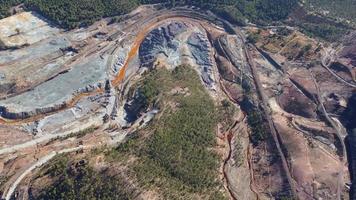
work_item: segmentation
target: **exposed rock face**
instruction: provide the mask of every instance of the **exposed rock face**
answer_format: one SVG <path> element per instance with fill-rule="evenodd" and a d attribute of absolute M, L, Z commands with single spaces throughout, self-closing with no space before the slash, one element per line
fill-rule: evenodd
<path fill-rule="evenodd" d="M 249 70 L 250 69 L 243 64 L 246 63 L 246 59 L 244 54 L 243 51 L 243 41 L 239 38 L 235 36 L 230 36 L 226 35 L 226 36 L 221 37 L 218 39 L 218 43 L 215 45 L 217 49 L 221 55 L 228 58 L 231 62 L 238 70 L 242 71 L 246 74 Z M 221 49 L 221 48 L 221 47 L 225 49 Z"/>
<path fill-rule="evenodd" d="M 128 50 L 127 48 L 123 48 L 118 52 L 117 57 L 114 64 L 112 66 L 112 70 L 116 75 L 120 70 L 123 66 L 124 66 L 126 58 L 127 58 L 127 54 Z"/>
<path fill-rule="evenodd" d="M 61 103 L 53 104 L 45 107 L 41 107 L 30 110 L 18 112 L 17 111 L 16 109 L 10 109 L 8 108 L 4 105 L 0 105 L 0 116 L 9 119 L 24 119 L 41 114 L 44 114 L 54 112 L 58 110 L 66 108 L 68 102 L 64 101 Z M 72 97 L 67 100 L 69 100 L 73 98 L 77 95 L 79 95 L 83 93 L 88 93 L 93 91 L 99 88 L 103 88 L 103 83 L 99 83 L 95 85 L 88 85 L 74 92 Z"/>
<path fill-rule="evenodd" d="M 216 56 L 216 60 L 218 69 L 220 74 L 221 74 L 222 78 L 228 81 L 233 82 L 237 82 L 237 79 L 238 81 L 240 77 L 239 76 L 240 73 L 237 70 L 225 57 L 220 56 Z"/>
<path fill-rule="evenodd" d="M 76 54 L 71 47 L 71 42 L 63 36 L 57 36 L 59 37 L 50 38 L 25 48 L 14 50 L 10 50 L 0 51 L 0 65 L 2 66 L 0 69 L 0 96 L 9 98 L 9 97 L 26 91 L 32 89 L 37 85 L 60 74 L 64 73 L 67 69 L 63 65 L 65 62 L 70 60 Z"/>
<path fill-rule="evenodd" d="M 186 58 L 194 64 L 199 66 L 199 71 L 203 80 L 207 86 L 211 88 L 214 81 L 213 74 L 213 68 L 214 64 L 210 57 L 212 57 L 211 50 L 211 45 L 206 35 L 201 30 L 192 27 L 182 22 L 174 22 L 157 28 L 150 32 L 141 45 L 139 51 L 139 55 L 142 66 L 151 66 L 162 54 L 164 57 L 164 62 L 169 66 L 174 67 L 185 63 L 183 58 Z"/>
<path fill-rule="evenodd" d="M 126 104 L 125 104 L 124 108 L 126 112 L 125 120 L 129 123 L 131 123 L 135 121 L 140 117 L 141 113 L 145 110 L 146 106 L 146 100 L 145 98 L 138 89 L 138 90 L 135 91 L 133 97 L 127 100 Z"/>
<path fill-rule="evenodd" d="M 33 44 L 46 38 L 57 34 L 60 30 L 51 25 L 47 23 L 47 21 L 43 19 L 43 17 L 34 12 L 23 12 L 16 15 L 11 16 L 7 18 L 0 20 L 0 26 L 2 27 L 0 33 L 0 48 L 10 48 L 14 49 L 19 48 Z M 34 34 L 37 37 L 33 37 Z"/>
<path fill-rule="evenodd" d="M 239 103 L 243 101 L 243 90 L 239 85 L 226 81 L 223 80 L 222 83 L 226 91 L 226 92 L 229 96 L 231 98 L 236 102 L 240 102 Z"/>
<path fill-rule="evenodd" d="M 38 108 L 32 111 L 24 112 L 16 112 L 8 110 L 6 107 L 2 106 L 0 106 L 0 116 L 9 119 L 23 119 L 40 114 L 48 113 L 53 112 L 60 109 L 65 108 L 66 104 L 64 103 L 60 104 L 58 104 L 50 107 L 42 108 Z"/>
<path fill-rule="evenodd" d="M 163 26 L 153 30 L 145 39 L 141 45 L 139 51 L 140 61 L 143 66 L 148 66 L 153 63 L 156 59 L 158 54 L 164 54 L 167 58 L 170 64 L 177 65 L 179 61 L 179 54 L 178 49 L 180 45 L 179 41 L 174 38 L 187 30 L 187 26 L 185 24 L 178 22 L 174 22 L 167 26 Z"/>
<path fill-rule="evenodd" d="M 99 88 L 104 88 L 104 83 L 107 78 L 107 74 L 105 72 L 105 64 L 106 58 L 103 59 L 94 57 L 85 63 L 71 67 L 72 69 L 53 78 L 39 85 L 33 89 L 15 96 L 6 99 L 0 100 L 1 116 L 6 118 L 15 119 L 23 119 L 32 116 L 52 112 L 65 107 L 68 102 L 78 95 L 85 93 L 91 92 Z"/>
<path fill-rule="evenodd" d="M 201 68 L 201 72 L 203 81 L 208 85 L 211 85 L 213 82 L 212 74 L 213 64 L 211 60 L 210 51 L 211 48 L 208 39 L 202 34 L 198 33 L 194 33 L 189 37 L 188 42 L 188 44 L 191 51 L 192 55 L 196 61 L 196 65 L 197 64 L 202 67 Z"/>

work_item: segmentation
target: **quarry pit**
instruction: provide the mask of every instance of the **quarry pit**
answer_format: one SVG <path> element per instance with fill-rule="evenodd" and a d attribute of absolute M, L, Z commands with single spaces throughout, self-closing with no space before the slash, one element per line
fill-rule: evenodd
<path fill-rule="evenodd" d="M 0 186 L 2 198 L 8 200 L 16 193 L 27 193 L 33 174 L 56 155 L 80 151 L 89 152 L 93 149 L 105 146 L 117 146 L 131 134 L 147 126 L 164 110 L 143 106 L 140 94 L 132 92 L 138 81 L 153 70 L 163 68 L 171 70 L 181 66 L 190 66 L 199 76 L 199 80 L 215 104 L 227 100 L 238 110 L 233 118 L 234 126 L 216 128 L 216 138 L 225 161 L 220 163 L 219 172 L 228 199 L 268 199 L 273 197 L 294 196 L 300 199 L 335 199 L 348 196 L 350 179 L 344 140 L 348 133 L 343 124 L 342 113 L 351 107 L 349 102 L 355 92 L 355 88 L 341 81 L 320 64 L 310 68 L 306 68 L 307 63 L 289 62 L 286 55 L 292 52 L 263 53 L 257 44 L 253 45 L 246 43 L 246 34 L 256 28 L 234 26 L 211 13 L 187 8 L 157 10 L 154 6 L 142 6 L 127 15 L 124 21 L 109 24 L 109 19 L 103 19 L 88 27 L 66 31 L 57 27 L 36 12 L 23 12 L 1 20 L 0 21 L 0 175 L 7 178 Z M 249 123 L 249 115 L 256 112 L 263 114 L 269 136 L 262 142 L 254 143 L 250 141 L 253 129 Z M 317 42 L 295 30 L 298 36 L 312 45 L 316 50 Z M 190 96 L 188 89 L 176 87 L 172 93 Z M 93 128 L 92 133 L 79 138 L 72 134 Z M 315 59 L 323 60 L 322 53 L 316 53 Z M 349 65 L 350 75 L 354 74 L 354 67 Z M 235 155 L 238 151 L 242 160 L 241 164 Z M 351 76 L 347 81 L 352 85 L 355 78 Z"/>

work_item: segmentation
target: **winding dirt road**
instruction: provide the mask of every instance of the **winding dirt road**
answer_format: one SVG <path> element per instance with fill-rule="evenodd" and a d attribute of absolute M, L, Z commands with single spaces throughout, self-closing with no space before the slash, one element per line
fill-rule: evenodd
<path fill-rule="evenodd" d="M 340 158 L 340 168 L 338 176 L 338 180 L 337 200 L 341 200 L 341 191 L 345 184 L 344 179 L 344 169 L 347 165 L 346 146 L 345 148 L 344 138 L 346 137 L 347 133 L 345 133 L 343 129 L 342 129 L 338 126 L 336 126 L 335 121 L 331 118 L 327 112 L 323 102 L 323 100 L 321 96 L 321 92 L 317 82 L 311 70 L 309 70 L 310 72 L 310 76 L 311 76 L 317 91 L 317 99 L 319 104 L 326 119 L 336 132 L 337 137 L 340 142 L 342 149 L 341 148 L 342 155 Z"/>
<path fill-rule="evenodd" d="M 66 149 L 56 152 L 54 151 L 45 156 L 41 158 L 35 163 L 23 172 L 14 182 L 8 190 L 6 194 L 5 192 L 2 197 L 2 198 L 6 200 L 10 200 L 15 191 L 17 187 L 25 177 L 37 168 L 41 167 L 52 159 L 57 155 L 68 153 L 76 151 L 81 150 L 88 147 L 81 146 L 73 148 L 67 149 Z"/>

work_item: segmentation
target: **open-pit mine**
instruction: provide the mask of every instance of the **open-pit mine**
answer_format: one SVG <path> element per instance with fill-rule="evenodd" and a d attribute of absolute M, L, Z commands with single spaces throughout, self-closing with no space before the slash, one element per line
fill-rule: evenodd
<path fill-rule="evenodd" d="M 104 18 L 87 27 L 70 30 L 61 29 L 35 11 L 25 11 L 0 20 L 0 198 L 5 200 L 16 199 L 70 199 L 57 193 L 72 185 L 76 195 L 106 188 L 116 194 L 109 198 L 98 195 L 97 199 L 232 199 L 238 200 L 291 199 L 307 200 L 318 199 L 347 199 L 353 196 L 353 178 L 356 172 L 356 140 L 355 122 L 356 92 L 356 61 L 355 56 L 356 34 L 350 34 L 343 44 L 326 44 L 303 34 L 293 27 L 286 27 L 288 34 L 279 35 L 278 27 L 236 26 L 208 11 L 185 7 L 169 9 L 152 6 L 141 6 L 116 21 Z M 119 180 L 115 184 L 99 185 L 101 179 Z M 252 44 L 247 37 L 252 34 L 263 35 Z M 84 176 L 102 177 L 82 184 L 75 181 L 88 181 Z M 116 193 L 114 185 L 120 188 L 120 194 Z M 76 176 L 70 183 L 65 178 Z M 85 184 L 85 190 L 76 186 Z M 89 189 L 91 184 L 95 185 L 96 189 Z"/>

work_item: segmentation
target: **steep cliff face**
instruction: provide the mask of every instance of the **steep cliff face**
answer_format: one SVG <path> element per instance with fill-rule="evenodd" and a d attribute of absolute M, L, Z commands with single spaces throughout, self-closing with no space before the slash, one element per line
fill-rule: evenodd
<path fill-rule="evenodd" d="M 29 109 L 25 109 L 23 110 L 22 111 L 21 106 L 16 107 L 11 104 L 6 104 L 0 105 L 0 116 L 7 119 L 24 119 L 38 115 L 43 114 L 50 113 L 66 108 L 68 104 L 69 103 L 74 100 L 76 96 L 79 96 L 85 93 L 89 93 L 94 91 L 98 89 L 104 89 L 104 84 L 100 82 L 99 83 L 92 85 L 88 85 L 84 87 L 79 89 L 73 93 L 72 93 L 70 97 L 68 97 L 66 101 L 50 104 L 49 104 L 45 106 L 38 106 L 37 108 L 35 104 L 33 104 L 33 108 Z"/>
<path fill-rule="evenodd" d="M 9 119 L 25 119 L 36 115 L 48 113 L 56 111 L 62 109 L 66 107 L 66 103 L 62 103 L 62 104 L 55 105 L 50 107 L 42 108 L 38 108 L 32 111 L 24 112 L 20 112 L 12 111 L 3 106 L 0 106 L 0 113 L 1 117 Z"/>
<path fill-rule="evenodd" d="M 176 65 L 180 65 L 180 60 L 179 49 L 182 43 L 176 39 L 176 37 L 187 30 L 187 26 L 180 22 L 174 22 L 176 23 L 171 23 L 165 26 L 160 27 L 150 32 L 141 45 L 139 49 L 139 55 L 142 66 L 148 66 L 154 62 L 159 54 L 163 54 L 167 58 L 168 64 Z"/>
<path fill-rule="evenodd" d="M 191 53 L 194 58 L 196 62 L 201 68 L 200 68 L 202 76 L 203 81 L 209 86 L 211 86 L 212 85 L 214 81 L 212 76 L 213 64 L 212 60 L 211 59 L 210 51 L 211 47 L 209 42 L 207 38 L 203 34 L 199 33 L 193 33 L 188 39 L 187 43 L 191 51 Z"/>
<path fill-rule="evenodd" d="M 214 80 L 213 75 L 213 68 L 214 64 L 211 58 L 212 56 L 212 47 L 204 31 L 197 28 L 190 24 L 178 21 L 168 23 L 157 28 L 150 32 L 141 45 L 139 51 L 139 55 L 141 63 L 141 66 L 152 66 L 152 63 L 158 60 L 171 67 L 175 67 L 182 64 L 188 64 L 197 66 L 203 81 L 208 87 L 212 87 Z"/>
<path fill-rule="evenodd" d="M 76 98 L 84 93 L 91 93 L 98 89 L 104 89 L 104 84 L 108 77 L 106 70 L 106 62 L 108 57 L 93 56 L 88 58 L 85 62 L 74 65 L 68 70 L 62 73 L 60 73 L 56 76 L 47 80 L 36 86 L 32 89 L 12 96 L 5 99 L 0 99 L 0 107 L 2 107 L 2 111 L 0 115 L 5 118 L 16 119 L 23 119 L 32 116 L 52 112 L 65 107 L 69 103 L 73 102 Z"/>
<path fill-rule="evenodd" d="M 129 123 L 131 123 L 135 121 L 140 117 L 141 113 L 145 110 L 147 106 L 146 99 L 140 91 L 139 89 L 135 91 L 133 96 L 128 98 L 128 99 L 124 107 L 126 113 L 125 120 Z"/>

